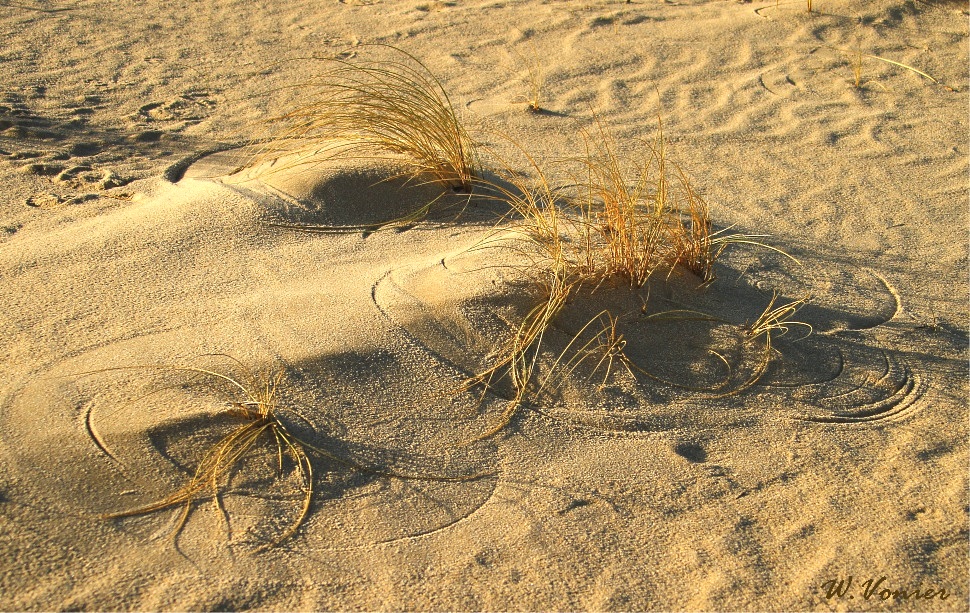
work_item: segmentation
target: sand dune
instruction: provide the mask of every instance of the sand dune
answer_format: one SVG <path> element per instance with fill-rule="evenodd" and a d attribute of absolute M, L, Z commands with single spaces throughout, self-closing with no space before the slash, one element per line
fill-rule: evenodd
<path fill-rule="evenodd" d="M 212 2 L 64 3 L 27 0 L 0 6 L 5 81 L 0 87 L 0 263 L 3 378 L 0 382 L 0 609 L 967 610 L 967 171 L 968 11 L 965 3 L 894 0 L 790 2 L 468 1 Z M 297 154 L 273 150 L 269 119 L 306 102 L 300 88 L 334 57 L 354 62 L 380 58 L 386 43 L 419 57 L 441 81 L 480 146 L 487 176 L 502 170 L 498 159 L 528 171 L 517 142 L 562 186 L 589 139 L 611 134 L 621 155 L 642 153 L 662 122 L 669 153 L 710 205 L 715 229 L 750 234 L 791 256 L 753 245 L 733 245 L 718 261 L 709 287 L 685 270 L 655 277 L 636 293 L 620 281 L 575 296 L 546 333 L 538 372 L 549 391 L 515 410 L 500 431 L 513 389 L 505 380 L 487 394 L 462 384 L 488 366 L 540 294 L 503 203 L 407 177 L 401 156 L 339 155 L 325 142 Z M 182 507 L 113 520 L 101 517 L 157 502 L 189 481 L 208 448 L 234 426 L 232 385 L 195 368 L 247 381 L 253 374 L 279 372 L 280 412 L 295 435 L 332 455 L 310 453 L 314 487 L 310 510 L 292 537 L 265 549 L 300 518 L 302 476 L 269 439 L 235 468 L 217 503 L 205 492 L 182 524 Z M 585 361 L 563 377 L 552 366 L 579 330 L 605 308 L 618 315 L 629 363 Z M 743 335 L 776 293 L 780 304 L 810 296 L 790 334 L 773 339 L 772 362 L 755 382 L 762 354 Z M 544 74 L 540 113 L 526 112 L 530 64 Z M 711 313 L 717 320 L 650 318 L 670 310 Z M 383 226 L 433 202 L 427 217 Z M 832 588 L 853 577 L 842 596 Z"/>

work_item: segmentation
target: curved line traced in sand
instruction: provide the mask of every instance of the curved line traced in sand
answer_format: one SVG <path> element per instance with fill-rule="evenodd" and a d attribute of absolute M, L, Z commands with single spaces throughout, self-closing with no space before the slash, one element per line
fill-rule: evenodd
<path fill-rule="evenodd" d="M 812 415 L 795 417 L 800 420 L 831 424 L 876 424 L 901 421 L 924 407 L 920 402 L 929 388 L 921 374 L 913 371 L 907 363 L 895 360 L 886 350 L 880 350 L 886 358 L 886 371 L 878 380 L 869 385 L 860 386 L 839 395 L 819 398 L 817 404 L 821 410 Z M 886 391 L 877 398 L 871 398 L 873 390 L 882 390 Z M 825 404 L 833 402 L 839 406 L 831 409 L 823 408 Z"/>

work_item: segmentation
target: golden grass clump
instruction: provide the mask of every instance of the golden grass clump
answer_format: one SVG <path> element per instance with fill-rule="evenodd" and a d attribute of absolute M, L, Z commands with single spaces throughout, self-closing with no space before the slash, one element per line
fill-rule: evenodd
<path fill-rule="evenodd" d="M 505 185 L 493 183 L 486 186 L 510 205 L 519 218 L 517 228 L 545 257 L 542 268 L 559 277 L 567 286 L 575 282 L 595 286 L 616 277 L 626 279 L 633 287 L 641 287 L 660 269 L 669 275 L 678 265 L 690 271 L 706 284 L 714 281 L 714 264 L 725 248 L 734 243 L 759 244 L 752 235 L 722 233 L 714 231 L 708 205 L 692 185 L 686 171 L 669 161 L 663 127 L 660 122 L 655 141 L 642 143 L 641 154 L 631 160 L 617 153 L 612 139 L 600 125 L 595 136 L 585 131 L 586 155 L 579 161 L 581 177 L 568 187 L 554 188 L 537 161 L 523 151 L 534 174 L 532 181 L 505 164 Z"/>
<path fill-rule="evenodd" d="M 399 58 L 387 61 L 354 62 L 340 59 L 328 60 L 331 66 L 317 77 L 298 86 L 312 102 L 274 119 L 285 128 L 275 139 L 274 146 L 283 147 L 332 141 L 347 141 L 353 151 L 376 148 L 405 156 L 414 166 L 416 174 L 424 174 L 458 192 L 469 192 L 477 175 L 473 143 L 440 81 L 415 57 L 399 49 L 385 45 L 372 45 L 390 49 Z"/>
<path fill-rule="evenodd" d="M 586 323 L 552 362 L 539 384 L 533 385 L 542 358 L 544 335 L 570 301 L 577 298 L 584 287 L 588 293 L 615 279 L 624 280 L 634 289 L 642 287 L 660 270 L 668 277 L 679 267 L 692 272 L 704 287 L 715 280 L 714 264 L 730 244 L 760 246 L 794 258 L 757 240 L 760 236 L 714 231 L 707 203 L 693 187 L 686 172 L 669 160 L 661 122 L 654 141 L 642 143 L 641 154 L 632 162 L 618 154 L 614 142 L 597 121 L 598 134 L 584 133 L 587 155 L 578 161 L 582 177 L 568 186 L 555 187 L 535 158 L 513 142 L 532 172 L 524 175 L 508 162 L 502 162 L 503 181 L 483 182 L 483 191 L 508 204 L 516 219 L 512 226 L 520 240 L 504 244 L 528 260 L 522 271 L 537 284 L 537 299 L 490 366 L 466 382 L 466 387 L 481 385 L 487 390 L 506 377 L 515 389 L 497 423 L 482 436 L 491 436 L 506 426 L 523 402 L 532 401 L 570 376 L 583 361 L 595 359 L 594 372 L 605 367 L 604 385 L 615 360 L 633 374 L 633 370 L 662 381 L 632 362 L 624 353 L 626 341 L 617 324 L 624 315 L 605 309 Z M 766 355 L 770 359 L 770 334 L 800 323 L 787 320 L 805 300 L 774 309 L 774 299 L 764 315 L 750 327 L 750 338 L 766 337 Z M 724 321 L 710 314 L 679 310 L 672 315 L 679 318 Z M 742 388 L 754 383 L 767 369 L 766 362 Z M 717 392 L 729 384 L 730 377 L 707 392 Z M 647 319 L 665 316 L 658 312 Z"/>
<path fill-rule="evenodd" d="M 578 160 L 579 171 L 570 173 L 576 178 L 570 186 L 555 187 L 539 163 L 518 144 L 513 143 L 532 171 L 526 175 L 502 160 L 501 181 L 479 181 L 484 193 L 507 204 L 516 217 L 515 230 L 532 247 L 521 251 L 532 253 L 532 266 L 559 280 L 550 285 L 565 288 L 576 283 L 595 286 L 615 277 L 625 278 L 633 287 L 642 287 L 659 268 L 669 271 L 680 265 L 699 276 L 705 284 L 714 280 L 713 264 L 730 242 L 750 242 L 754 237 L 740 234 L 720 235 L 714 231 L 707 204 L 691 184 L 685 171 L 668 161 L 663 131 L 660 125 L 655 143 L 643 143 L 644 153 L 632 162 L 616 153 L 613 142 L 600 125 L 596 136 L 585 132 L 586 156 Z"/>
<path fill-rule="evenodd" d="M 265 452 L 267 442 L 275 457 L 279 476 L 283 476 L 288 459 L 300 477 L 300 506 L 292 522 L 277 538 L 263 545 L 259 549 L 271 547 L 295 535 L 310 513 L 314 489 L 313 456 L 330 461 L 346 468 L 378 476 L 421 481 L 458 482 L 475 480 L 493 474 L 486 472 L 462 476 L 416 475 L 374 468 L 335 454 L 293 433 L 282 415 L 288 413 L 306 423 L 311 423 L 292 408 L 282 405 L 280 401 L 284 370 L 277 370 L 268 374 L 252 373 L 242 380 L 212 369 L 184 366 L 136 366 L 106 369 L 84 374 L 88 375 L 119 370 L 157 369 L 188 375 L 190 384 L 217 388 L 226 397 L 223 414 L 240 423 L 207 450 L 187 483 L 169 495 L 149 504 L 124 511 L 104 514 L 101 518 L 112 519 L 136 516 L 180 506 L 184 509 L 171 537 L 177 538 L 196 504 L 211 498 L 228 521 L 228 516 L 222 504 L 222 497 L 228 490 L 233 476 L 251 454 Z M 234 358 L 228 358 L 240 366 Z"/>
<path fill-rule="evenodd" d="M 707 204 L 692 186 L 686 173 L 678 166 L 669 162 L 662 123 L 658 123 L 656 141 L 642 143 L 643 152 L 631 164 L 616 153 L 613 142 L 600 125 L 595 138 L 586 134 L 587 154 L 584 163 L 588 177 L 582 185 L 588 193 L 583 207 L 583 223 L 592 233 L 585 242 L 593 252 L 587 258 L 602 279 L 621 275 L 637 287 L 643 286 L 658 269 L 666 269 L 669 273 L 680 264 L 697 275 L 706 283 L 713 281 L 713 264 L 726 244 L 727 238 L 719 238 L 714 234 Z"/>
<path fill-rule="evenodd" d="M 210 369 L 191 367 L 163 366 L 154 368 L 186 374 L 196 381 L 201 380 L 207 385 L 219 384 L 227 394 L 224 411 L 226 415 L 241 422 L 204 454 L 190 480 L 175 492 L 150 504 L 120 512 L 105 514 L 106 519 L 136 516 L 179 506 L 184 509 L 172 537 L 177 536 L 197 502 L 211 497 L 223 512 L 221 494 L 227 488 L 236 467 L 265 440 L 274 444 L 280 473 L 284 471 L 284 458 L 290 458 L 301 478 L 302 501 L 296 517 L 287 530 L 268 546 L 278 543 L 294 535 L 309 513 L 313 491 L 313 470 L 306 450 L 318 450 L 291 433 L 280 417 L 279 387 L 283 377 L 282 370 L 269 375 L 251 374 L 244 383 L 231 376 Z"/>
<path fill-rule="evenodd" d="M 664 271 L 668 277 L 679 267 L 690 271 L 706 286 L 715 280 L 714 264 L 730 245 L 743 244 L 769 249 L 798 262 L 786 253 L 757 240 L 765 236 L 714 230 L 708 204 L 692 184 L 687 171 L 669 160 L 662 122 L 659 118 L 655 141 L 641 143 L 641 153 L 630 162 L 616 153 L 614 141 L 600 125 L 596 137 L 586 134 L 587 154 L 583 164 L 587 171 L 587 180 L 580 185 L 586 190 L 585 200 L 580 203 L 581 215 L 580 225 L 587 233 L 580 242 L 591 279 L 599 283 L 613 277 L 625 278 L 635 287 L 642 287 L 657 271 Z"/>
<path fill-rule="evenodd" d="M 665 150 L 662 141 L 644 158 L 636 162 L 632 177 L 621 159 L 615 152 L 609 139 L 596 139 L 596 145 L 591 150 L 589 135 L 585 135 L 587 144 L 586 166 L 587 178 L 583 186 L 587 191 L 587 199 L 582 205 L 585 226 L 590 233 L 585 242 L 593 251 L 587 258 L 596 267 L 595 273 L 604 278 L 618 275 L 626 278 L 635 286 L 640 287 L 645 283 L 666 257 L 669 247 L 667 222 L 671 212 L 672 203 L 667 174 Z"/>

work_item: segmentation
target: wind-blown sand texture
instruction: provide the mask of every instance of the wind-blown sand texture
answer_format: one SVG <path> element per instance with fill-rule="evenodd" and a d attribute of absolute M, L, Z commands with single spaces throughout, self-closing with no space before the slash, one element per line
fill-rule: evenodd
<path fill-rule="evenodd" d="M 897 0 L 800 2 L 528 0 L 331 0 L 130 2 L 21 0 L 0 3 L 0 217 L 0 568 L 0 609 L 919 610 L 968 610 L 967 369 L 968 28 L 965 2 Z M 548 332 L 549 363 L 577 329 L 606 304 L 623 313 L 628 355 L 664 382 L 616 368 L 588 379 L 579 370 L 542 402 L 523 406 L 497 435 L 479 440 L 505 410 L 501 397 L 454 390 L 488 361 L 529 303 L 513 250 L 471 248 L 495 233 L 499 204 L 450 196 L 422 222 L 374 231 L 309 234 L 281 224 L 369 225 L 399 216 L 439 195 L 435 185 L 378 181 L 393 173 L 393 162 L 337 158 L 299 167 L 244 146 L 273 133 L 266 121 L 306 102 L 299 87 L 324 69 L 323 58 L 380 59 L 372 43 L 392 44 L 422 60 L 441 81 L 477 140 L 508 160 L 517 159 L 506 133 L 555 171 L 553 161 L 585 155 L 581 128 L 595 132 L 594 114 L 625 153 L 641 151 L 662 118 L 669 150 L 710 205 L 715 228 L 754 234 L 802 262 L 755 246 L 735 245 L 716 264 L 717 281 L 703 289 L 683 270 L 640 290 L 655 310 L 688 309 L 713 313 L 733 323 L 639 320 L 637 295 L 617 284 L 576 303 Z M 238 467 L 217 504 L 205 494 L 178 530 L 181 508 L 108 521 L 99 517 L 153 503 L 185 485 L 210 446 L 233 424 L 223 397 L 192 374 L 147 365 L 206 367 L 235 377 L 282 368 L 280 392 L 291 426 L 321 448 L 376 472 L 313 455 L 314 492 L 310 512 L 293 537 L 265 549 L 300 513 L 300 477 L 289 461 L 278 477 L 277 450 L 269 442 Z M 743 370 L 737 331 L 760 314 L 776 290 L 784 303 L 812 294 L 796 318 L 815 327 L 774 339 L 778 354 L 758 383 L 727 397 L 701 389 L 715 350 Z M 539 113 L 525 112 L 530 65 L 545 74 Z M 458 477 L 488 474 L 465 482 L 388 477 L 388 472 Z M 936 593 L 931 599 L 879 598 L 886 588 Z M 852 576 L 854 584 L 840 597 L 825 586 Z M 887 578 L 867 595 L 862 582 Z"/>

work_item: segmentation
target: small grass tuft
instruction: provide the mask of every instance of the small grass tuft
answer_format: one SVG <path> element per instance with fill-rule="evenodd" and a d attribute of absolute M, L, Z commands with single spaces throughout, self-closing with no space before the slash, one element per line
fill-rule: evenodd
<path fill-rule="evenodd" d="M 531 59 L 526 58 L 516 51 L 515 54 L 518 60 L 525 65 L 527 73 L 526 81 L 529 88 L 529 94 L 523 98 L 528 112 L 537 114 L 543 113 L 545 109 L 541 106 L 545 80 L 544 69 L 537 50 L 534 44 L 530 44 L 531 50 Z"/>
<path fill-rule="evenodd" d="M 225 403 L 225 414 L 241 423 L 209 449 L 203 456 L 190 480 L 178 490 L 150 504 L 120 512 L 105 514 L 106 519 L 120 518 L 141 515 L 179 506 L 184 508 L 178 524 L 172 534 L 175 539 L 188 519 L 194 505 L 201 500 L 211 497 L 224 513 L 220 496 L 228 485 L 234 470 L 264 440 L 275 443 L 279 471 L 282 475 L 286 456 L 291 459 L 300 475 L 302 495 L 300 508 L 293 522 L 276 540 L 266 546 L 277 544 L 295 534 L 309 513 L 313 491 L 313 470 L 307 452 L 308 445 L 291 433 L 280 417 L 279 392 L 284 373 L 280 370 L 269 374 L 252 373 L 245 382 L 217 371 L 199 367 L 160 366 L 156 367 L 124 367 L 110 370 L 124 370 L 152 368 L 187 374 L 196 380 L 220 384 L 227 389 L 229 396 Z"/>
<path fill-rule="evenodd" d="M 265 374 L 253 373 L 242 380 L 215 370 L 188 366 L 133 366 L 105 369 L 82 374 L 87 375 L 120 370 L 156 369 L 188 375 L 192 385 L 220 386 L 226 395 L 223 414 L 241 423 L 206 451 L 188 482 L 171 494 L 144 506 L 103 515 L 104 520 L 142 515 L 180 506 L 184 508 L 171 537 L 176 540 L 196 504 L 210 497 L 229 521 L 221 499 L 229 487 L 233 475 L 247 458 L 270 444 L 278 464 L 278 475 L 282 477 L 286 460 L 291 460 L 300 478 L 300 505 L 291 523 L 277 538 L 261 546 L 259 550 L 274 546 L 295 535 L 308 516 L 311 509 L 314 487 L 312 455 L 328 460 L 350 469 L 385 477 L 422 481 L 455 482 L 469 481 L 489 476 L 494 473 L 481 473 L 464 476 L 415 475 L 373 468 L 330 452 L 293 433 L 282 414 L 290 413 L 303 422 L 310 423 L 293 409 L 280 404 L 281 387 L 285 373 L 281 369 Z M 229 358 L 239 366 L 239 361 Z"/>
<path fill-rule="evenodd" d="M 814 330 L 810 324 L 791 319 L 809 300 L 810 296 L 806 295 L 786 304 L 775 307 L 778 296 L 776 291 L 761 315 L 753 322 L 741 327 L 742 335 L 748 343 L 752 343 L 760 338 L 764 338 L 761 358 L 748 379 L 738 386 L 732 389 L 727 395 L 737 394 L 755 384 L 768 369 L 774 351 L 772 340 L 774 336 L 783 336 L 789 333 L 792 328 L 797 327 L 805 328 L 807 332 L 805 336 L 812 334 Z"/>
<path fill-rule="evenodd" d="M 938 80 L 926 73 L 921 71 L 916 68 L 906 64 L 880 56 L 864 53 L 859 49 L 849 49 L 837 47 L 829 45 L 823 45 L 823 47 L 842 53 L 844 53 L 854 58 L 853 66 L 854 82 L 856 88 L 862 88 L 862 62 L 864 58 L 874 59 L 885 63 L 905 69 L 926 79 L 935 84 L 939 84 Z"/>

